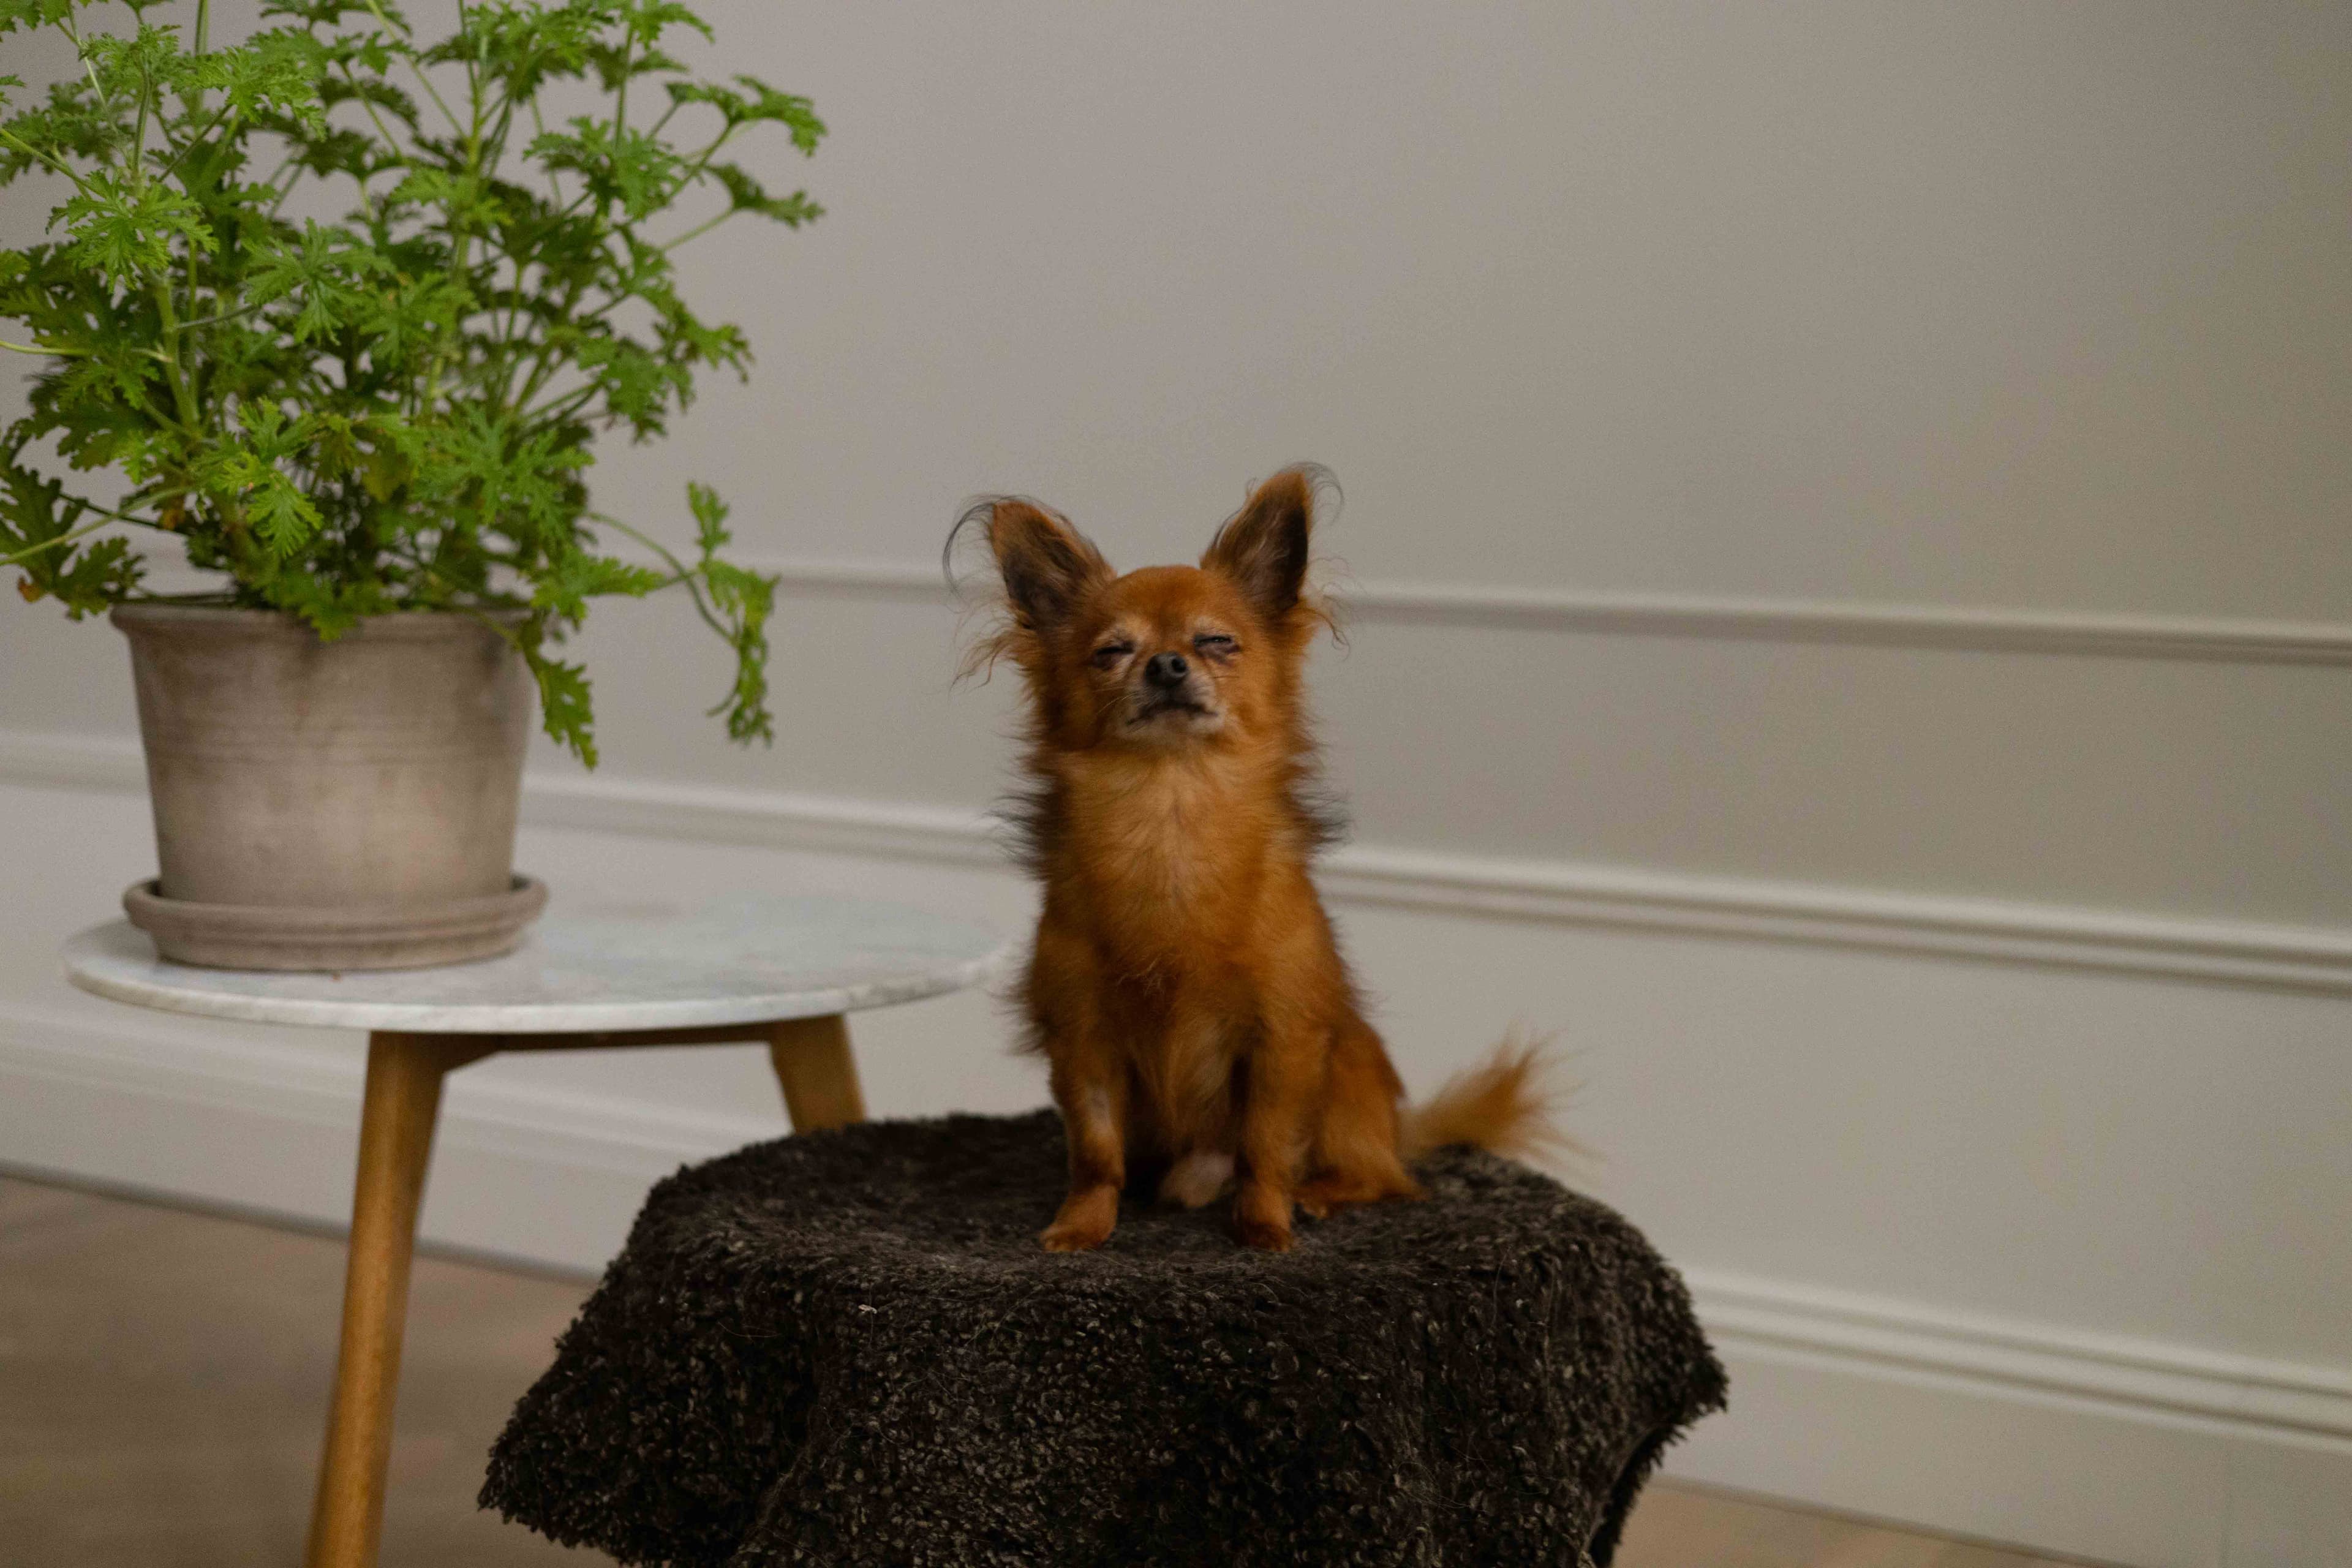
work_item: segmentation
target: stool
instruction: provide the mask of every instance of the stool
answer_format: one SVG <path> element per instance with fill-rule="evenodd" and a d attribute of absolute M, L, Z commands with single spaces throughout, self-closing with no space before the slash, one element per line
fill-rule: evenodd
<path fill-rule="evenodd" d="M 1302 1222 L 1293 1252 L 1254 1253 L 1230 1238 L 1222 1210 L 1161 1211 L 1131 1200 L 1108 1244 L 1093 1254 L 1049 1255 L 1034 1240 L 1061 1196 L 1066 1155 L 1057 1116 L 868 1123 L 759 1145 L 679 1173 L 655 1188 L 627 1243 L 494 1447 L 482 1502 L 557 1540 L 643 1563 L 1178 1568 L 1202 1564 L 1605 1566 L 1637 1490 L 1669 1441 L 1724 1401 L 1725 1383 L 1677 1277 L 1624 1219 L 1525 1167 L 1466 1148 L 1440 1152 L 1421 1167 L 1431 1195 Z"/>

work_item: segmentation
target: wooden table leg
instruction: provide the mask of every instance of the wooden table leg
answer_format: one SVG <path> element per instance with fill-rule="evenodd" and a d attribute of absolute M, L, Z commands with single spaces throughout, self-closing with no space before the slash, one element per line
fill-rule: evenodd
<path fill-rule="evenodd" d="M 770 1052 L 794 1131 L 803 1133 L 864 1121 L 866 1114 L 845 1018 L 837 1015 L 782 1021 L 771 1026 Z"/>
<path fill-rule="evenodd" d="M 337 1374 L 306 1557 L 310 1568 L 373 1568 L 377 1560 L 414 1242 L 444 1074 L 481 1051 L 437 1037 L 377 1032 L 370 1041 Z"/>

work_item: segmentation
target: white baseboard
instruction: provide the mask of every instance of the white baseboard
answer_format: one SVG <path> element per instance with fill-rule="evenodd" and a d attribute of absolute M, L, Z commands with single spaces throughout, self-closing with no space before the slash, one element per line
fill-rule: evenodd
<path fill-rule="evenodd" d="M 2160 1409 L 2055 1393 L 2039 1386 L 1877 1364 L 1865 1354 L 1792 1351 L 1717 1330 L 1714 1338 L 1731 1374 L 1730 1413 L 1701 1424 L 1665 1468 L 1680 1478 L 2088 1561 L 2154 1568 L 2338 1568 L 2352 1562 L 2352 1446 L 2282 1430 L 2262 1436 L 2172 1418 Z"/>
<path fill-rule="evenodd" d="M 2352 1529 L 2352 1373 L 2006 1320 L 1748 1277 L 1694 1270 L 1690 1279 L 1702 1317 L 1733 1372 L 1732 1412 L 1705 1423 L 1669 1465 L 1684 1476 L 2149 1568 L 2344 1562 L 2328 1543 Z M 361 1076 L 359 1055 L 218 1038 L 142 1019 L 102 1020 L 19 1005 L 0 1006 L 0 1147 L 16 1166 L 333 1226 L 346 1218 Z M 459 1075 L 450 1082 L 422 1231 L 429 1244 L 572 1272 L 593 1271 L 615 1250 L 648 1184 L 678 1165 L 783 1132 L 782 1116 L 689 1114 Z M 86 1152 L 91 1125 L 112 1128 L 102 1169 Z"/>
<path fill-rule="evenodd" d="M 1335 900 L 1526 920 L 1925 953 L 2343 994 L 2352 992 L 2352 930 L 2182 917 L 1523 858 L 1502 858 L 1357 843 L 1341 847 L 1320 862 L 1318 879 Z M 1002 864 L 1002 833 L 985 814 L 950 806 L 572 774 L 533 774 L 526 778 L 523 812 L 530 824 L 707 843 L 727 843 L 965 865 Z M 0 784 L 142 791 L 145 779 L 136 743 L 128 738 L 0 731 Z"/>

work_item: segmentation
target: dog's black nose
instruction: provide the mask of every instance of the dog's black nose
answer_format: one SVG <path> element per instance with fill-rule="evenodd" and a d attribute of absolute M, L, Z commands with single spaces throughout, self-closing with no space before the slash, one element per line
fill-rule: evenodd
<path fill-rule="evenodd" d="M 1182 683 L 1189 672 L 1189 662 L 1181 653 L 1169 652 L 1154 656 L 1147 662 L 1146 678 L 1150 684 L 1163 688 L 1173 688 Z"/>

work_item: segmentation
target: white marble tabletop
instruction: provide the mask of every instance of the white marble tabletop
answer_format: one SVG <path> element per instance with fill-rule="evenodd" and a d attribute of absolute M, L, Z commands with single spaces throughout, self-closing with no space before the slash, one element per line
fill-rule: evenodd
<path fill-rule="evenodd" d="M 63 952 L 68 976 L 79 988 L 109 999 L 168 1011 L 255 1022 L 426 1033 L 549 1033 L 631 1030 L 773 1021 L 847 1012 L 941 994 L 990 979 L 1008 954 L 1001 938 L 982 926 L 886 902 L 832 898 L 748 895 L 692 907 L 554 904 L 514 952 L 492 960 L 433 968 L 330 974 L 226 971 L 184 966 L 160 960 L 147 936 L 123 920 L 95 927 L 70 939 Z"/>

